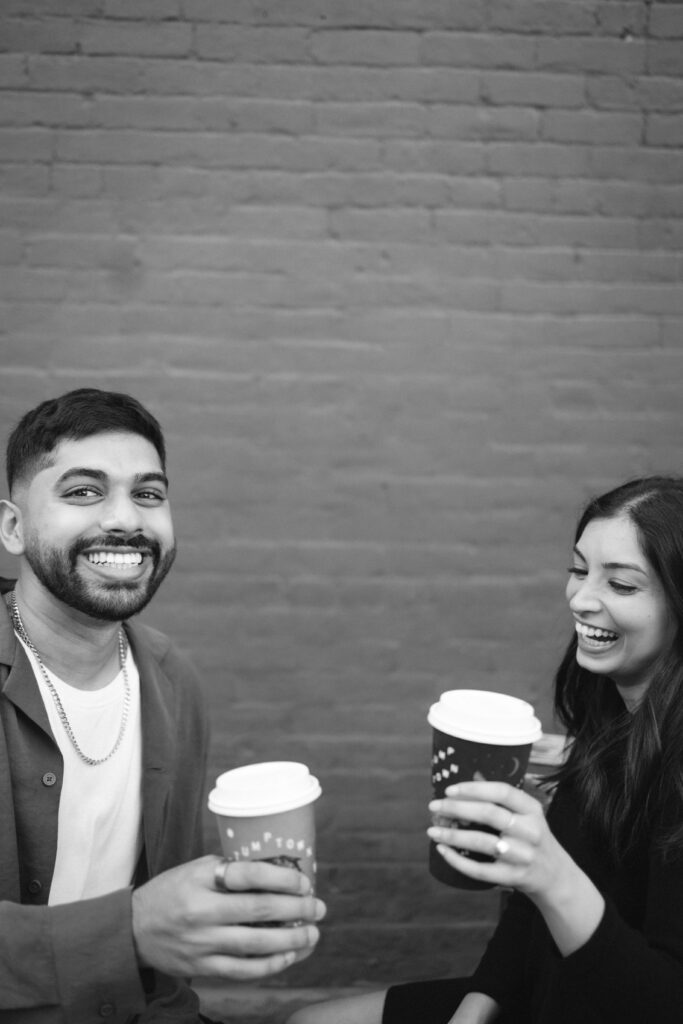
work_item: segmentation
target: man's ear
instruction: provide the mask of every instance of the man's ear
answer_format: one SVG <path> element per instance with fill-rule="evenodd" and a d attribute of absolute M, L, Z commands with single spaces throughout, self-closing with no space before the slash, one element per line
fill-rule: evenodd
<path fill-rule="evenodd" d="M 18 505 L 6 499 L 0 499 L 0 539 L 6 550 L 12 555 L 21 555 L 24 550 L 24 540 L 23 519 L 21 511 Z"/>

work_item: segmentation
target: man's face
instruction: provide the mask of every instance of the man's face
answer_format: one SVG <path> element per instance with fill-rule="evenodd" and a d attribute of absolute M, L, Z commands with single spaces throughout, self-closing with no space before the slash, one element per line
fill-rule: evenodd
<path fill-rule="evenodd" d="M 167 493 L 168 485 L 155 447 L 140 434 L 108 431 L 80 440 L 62 440 L 51 454 L 48 465 L 17 489 L 15 500 L 22 513 L 23 555 L 36 578 L 53 596 L 83 614 L 99 620 L 118 621 L 138 613 L 149 602 L 172 565 L 175 555 L 175 542 Z"/>

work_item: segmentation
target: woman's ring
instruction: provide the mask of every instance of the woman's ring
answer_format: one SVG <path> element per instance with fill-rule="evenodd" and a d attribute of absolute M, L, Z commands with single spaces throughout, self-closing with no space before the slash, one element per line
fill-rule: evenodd
<path fill-rule="evenodd" d="M 510 847 L 509 843 L 502 837 L 497 840 L 495 846 L 495 850 L 496 858 L 499 859 L 501 858 L 509 851 Z"/>
<path fill-rule="evenodd" d="M 214 871 L 214 886 L 217 891 L 224 892 L 228 892 L 229 890 L 225 881 L 225 870 L 229 863 L 224 857 L 217 862 Z"/>

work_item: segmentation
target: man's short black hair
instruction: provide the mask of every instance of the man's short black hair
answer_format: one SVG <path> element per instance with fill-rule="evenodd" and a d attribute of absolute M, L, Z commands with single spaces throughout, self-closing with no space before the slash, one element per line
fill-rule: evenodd
<path fill-rule="evenodd" d="M 140 435 L 148 440 L 157 450 L 164 473 L 166 466 L 166 451 L 162 430 L 155 417 L 130 395 L 92 388 L 80 388 L 43 402 L 23 416 L 10 435 L 6 451 L 6 472 L 10 494 L 16 481 L 33 476 L 61 441 L 82 439 L 105 432 L 125 432 Z"/>

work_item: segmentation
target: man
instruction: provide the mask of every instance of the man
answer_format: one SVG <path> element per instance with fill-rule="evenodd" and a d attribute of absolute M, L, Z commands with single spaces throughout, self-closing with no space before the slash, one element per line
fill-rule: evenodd
<path fill-rule="evenodd" d="M 206 714 L 193 670 L 160 632 L 127 621 L 146 606 L 170 569 L 175 555 L 162 430 L 153 416 L 129 395 L 81 388 L 41 404 L 23 417 L 7 442 L 7 470 L 10 498 L 0 502 L 0 540 L 18 560 L 17 581 L 0 581 L 0 893 L 0 1020 L 10 1022 L 163 1021 L 200 1021 L 197 997 L 183 979 L 202 974 L 229 979 L 255 979 L 278 972 L 313 950 L 325 907 L 311 895 L 308 881 L 295 870 L 262 863 L 227 863 L 214 856 L 199 856 L 207 744 Z M 289 922 L 291 927 L 253 927 L 267 921 Z"/>

